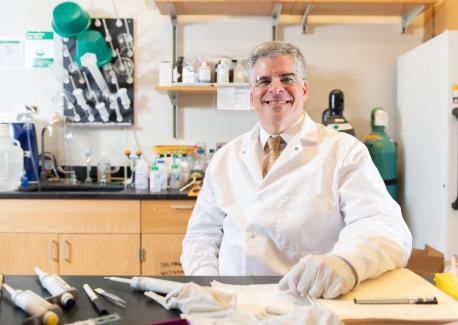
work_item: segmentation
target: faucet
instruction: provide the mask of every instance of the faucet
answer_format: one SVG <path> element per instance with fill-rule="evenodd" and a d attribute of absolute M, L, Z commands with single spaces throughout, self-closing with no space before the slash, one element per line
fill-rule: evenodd
<path fill-rule="evenodd" d="M 86 162 L 86 177 L 84 181 L 86 183 L 92 183 L 92 178 L 90 177 L 91 167 L 91 149 L 87 149 L 85 150 Z"/>

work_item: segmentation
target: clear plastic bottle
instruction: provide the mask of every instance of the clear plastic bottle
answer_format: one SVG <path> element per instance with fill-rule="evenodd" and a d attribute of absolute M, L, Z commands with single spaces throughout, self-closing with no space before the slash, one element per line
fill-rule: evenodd
<path fill-rule="evenodd" d="M 149 177 L 148 165 L 146 161 L 142 159 L 139 159 L 136 164 L 135 169 L 135 189 L 138 190 L 143 190 L 148 189 L 148 175 Z"/>
<path fill-rule="evenodd" d="M 7 124 L 0 124 L 0 191 L 10 191 L 15 190 L 19 187 L 24 170 L 24 154 L 19 142 L 16 140 L 12 141 L 9 135 L 9 128 Z"/>
<path fill-rule="evenodd" d="M 231 61 L 227 59 L 223 59 L 218 65 L 217 70 L 217 83 L 220 84 L 225 84 L 229 83 L 229 71 L 231 63 Z"/>
<path fill-rule="evenodd" d="M 97 182 L 100 184 L 104 184 L 111 183 L 111 165 L 110 158 L 106 155 L 107 154 L 103 151 L 97 163 Z"/>
<path fill-rule="evenodd" d="M 151 192 L 159 192 L 161 191 L 161 187 L 162 175 L 157 165 L 153 165 L 151 168 L 150 172 L 149 185 L 150 183 L 149 190 Z"/>

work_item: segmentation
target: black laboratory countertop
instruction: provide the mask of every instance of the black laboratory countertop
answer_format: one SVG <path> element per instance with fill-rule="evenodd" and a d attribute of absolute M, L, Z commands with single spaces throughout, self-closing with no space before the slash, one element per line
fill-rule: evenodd
<path fill-rule="evenodd" d="M 35 191 L 16 191 L 0 192 L 0 199 L 104 199 L 108 200 L 112 199 L 119 200 L 195 200 L 197 197 L 189 197 L 186 192 L 180 192 L 177 190 L 169 190 L 156 193 L 151 193 L 146 190 L 136 190 L 132 188 L 117 190 L 109 190 L 105 191 L 101 189 L 85 191 L 84 190 L 76 191 L 63 190 L 55 191 L 51 190 L 41 191 L 33 190 Z"/>
<path fill-rule="evenodd" d="M 121 318 L 120 324 L 139 325 L 179 319 L 179 311 L 175 310 L 167 310 L 160 305 L 144 295 L 143 292 L 134 291 L 126 284 L 118 283 L 107 280 L 100 276 L 61 276 L 71 286 L 75 287 L 78 291 L 80 296 L 73 308 L 64 312 L 61 320 L 61 324 L 65 324 L 97 317 L 96 311 L 92 306 L 82 288 L 84 283 L 88 283 L 93 289 L 100 288 L 117 295 L 127 301 L 127 309 L 115 306 L 110 303 L 103 298 L 101 298 L 104 305 L 110 313 L 117 313 Z M 208 285 L 214 279 L 224 283 L 237 284 L 254 284 L 277 283 L 280 277 L 187 277 L 183 276 L 181 277 L 157 277 L 159 278 L 182 282 L 187 282 L 191 281 L 203 285 Z M 25 312 L 12 304 L 8 294 L 3 289 L 3 297 L 0 298 L 0 324 L 21 324 L 27 316 Z M 9 284 L 12 288 L 24 290 L 27 289 L 31 290 L 43 297 L 47 297 L 51 295 L 40 286 L 36 276 L 5 276 L 5 283 Z"/>

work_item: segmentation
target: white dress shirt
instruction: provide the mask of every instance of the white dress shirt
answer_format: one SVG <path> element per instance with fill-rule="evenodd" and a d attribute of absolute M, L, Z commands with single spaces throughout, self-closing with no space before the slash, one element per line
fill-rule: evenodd
<path fill-rule="evenodd" d="M 405 265 L 411 253 L 411 235 L 402 217 L 399 206 L 388 193 L 378 171 L 374 165 L 364 144 L 348 134 L 336 132 L 314 123 L 306 113 L 298 131 L 289 139 L 285 139 L 288 144 L 266 176 L 262 178 L 262 133 L 258 124 L 249 132 L 233 140 L 217 151 L 208 167 L 202 189 L 197 199 L 183 244 L 182 264 L 186 275 L 283 275 L 305 255 L 333 253 L 346 259 L 354 268 L 360 281 L 380 275 L 384 271 Z"/>

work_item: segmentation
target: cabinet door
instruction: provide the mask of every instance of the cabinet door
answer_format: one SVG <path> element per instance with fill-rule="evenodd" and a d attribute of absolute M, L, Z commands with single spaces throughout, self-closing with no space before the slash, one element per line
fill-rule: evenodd
<path fill-rule="evenodd" d="M 150 234 L 143 234 L 142 237 L 143 259 L 142 266 L 142 275 L 184 275 L 183 270 L 180 262 L 180 258 L 182 250 L 182 246 L 181 246 L 184 235 L 182 234 L 160 234 L 156 235 Z"/>
<path fill-rule="evenodd" d="M 34 267 L 37 266 L 47 272 L 58 273 L 58 263 L 59 255 L 58 238 L 57 234 L 32 234 L 10 233 L 0 233 L 0 273 L 11 275 L 28 275 L 35 274 Z"/>
<path fill-rule="evenodd" d="M 140 275 L 140 260 L 139 256 L 140 244 L 140 234 L 63 234 L 59 235 L 61 252 L 60 263 L 60 274 L 65 275 Z"/>
<path fill-rule="evenodd" d="M 191 200 L 159 200 L 155 201 L 141 201 L 141 232 L 151 234 L 182 234 L 186 232 L 188 222 L 195 204 L 195 201 Z"/>

